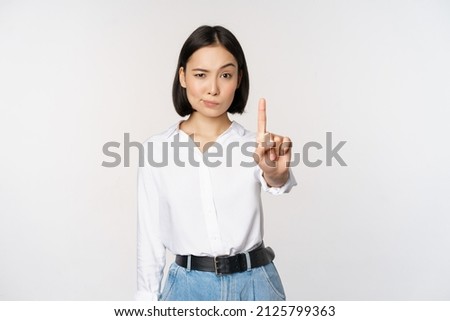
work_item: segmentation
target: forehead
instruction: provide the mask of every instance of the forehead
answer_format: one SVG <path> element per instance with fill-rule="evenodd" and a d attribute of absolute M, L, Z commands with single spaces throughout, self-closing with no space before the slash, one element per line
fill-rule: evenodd
<path fill-rule="evenodd" d="M 237 67 L 237 62 L 234 56 L 224 47 L 220 45 L 213 45 L 200 48 L 191 55 L 187 62 L 188 65 L 193 68 L 201 66 L 203 67 L 218 68 L 224 65 L 230 63 L 234 63 Z"/>

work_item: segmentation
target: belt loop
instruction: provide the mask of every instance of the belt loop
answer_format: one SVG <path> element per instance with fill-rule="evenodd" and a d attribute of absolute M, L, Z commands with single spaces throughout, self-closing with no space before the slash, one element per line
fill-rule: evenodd
<path fill-rule="evenodd" d="M 250 254 L 247 252 L 243 253 L 245 254 L 247 267 L 247 271 L 251 270 L 252 266 L 251 265 Z"/>
<path fill-rule="evenodd" d="M 191 271 L 191 263 L 192 255 L 188 255 L 187 258 L 187 265 L 186 267 L 187 271 Z"/>

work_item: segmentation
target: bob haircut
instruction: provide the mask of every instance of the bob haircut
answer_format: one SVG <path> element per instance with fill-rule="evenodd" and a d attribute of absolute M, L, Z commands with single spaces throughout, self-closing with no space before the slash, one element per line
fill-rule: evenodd
<path fill-rule="evenodd" d="M 237 113 L 242 114 L 245 108 L 247 102 L 249 91 L 249 78 L 247 66 L 244 53 L 236 37 L 228 30 L 221 26 L 208 26 L 204 25 L 196 29 L 186 40 L 181 50 L 179 57 L 172 90 L 172 97 L 175 109 L 180 116 L 185 116 L 190 114 L 195 111 L 192 107 L 187 98 L 186 89 L 181 86 L 179 79 L 179 71 L 182 66 L 185 71 L 189 59 L 194 52 L 203 47 L 214 45 L 221 45 L 233 55 L 238 64 L 238 73 L 241 78 L 235 93 L 234 98 L 228 110 L 232 114 Z"/>

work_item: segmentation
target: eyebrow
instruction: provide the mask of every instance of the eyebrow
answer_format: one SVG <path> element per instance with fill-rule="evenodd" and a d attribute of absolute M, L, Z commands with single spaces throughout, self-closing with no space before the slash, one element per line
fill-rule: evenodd
<path fill-rule="evenodd" d="M 223 69 L 228 67 L 232 67 L 236 68 L 236 65 L 233 63 L 230 63 L 226 64 L 219 68 L 219 69 Z M 200 71 L 205 72 L 209 71 L 207 69 L 199 68 L 195 68 L 191 70 L 196 71 Z"/>

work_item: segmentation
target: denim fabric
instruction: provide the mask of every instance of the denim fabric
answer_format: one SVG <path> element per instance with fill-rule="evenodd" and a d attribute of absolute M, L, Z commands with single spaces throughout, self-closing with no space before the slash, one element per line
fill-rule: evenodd
<path fill-rule="evenodd" d="M 278 273 L 273 263 L 243 272 L 225 275 L 217 275 L 213 272 L 204 272 L 192 270 L 188 270 L 174 263 L 170 267 L 165 285 L 162 293 L 160 297 L 160 301 L 283 301 L 286 299 L 283 287 Z"/>

